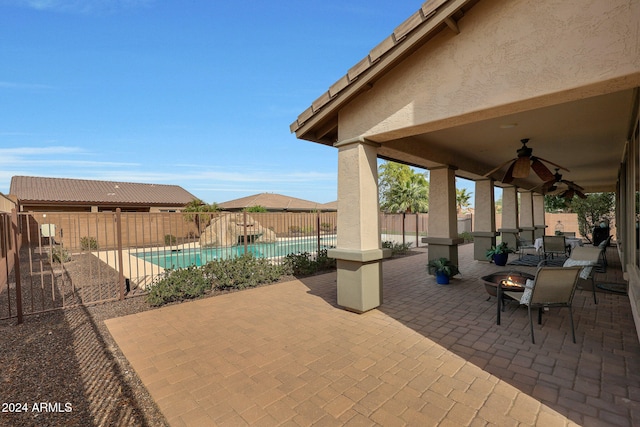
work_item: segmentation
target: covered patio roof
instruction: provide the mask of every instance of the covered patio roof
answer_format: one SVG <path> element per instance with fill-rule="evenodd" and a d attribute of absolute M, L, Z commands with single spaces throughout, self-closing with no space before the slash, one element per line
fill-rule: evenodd
<path fill-rule="evenodd" d="M 576 182 L 590 192 L 615 191 L 619 167 L 637 114 L 640 61 L 638 53 L 637 26 L 639 12 L 637 2 L 620 2 L 615 13 L 635 16 L 616 29 L 588 21 L 588 17 L 600 13 L 595 6 L 580 11 L 572 4 L 550 5 L 545 2 L 508 8 L 492 0 L 429 0 L 304 111 L 290 127 L 299 138 L 329 145 L 356 136 L 381 144 L 377 156 L 429 169 L 443 165 L 455 167 L 457 176 L 475 180 L 516 155 L 521 139 L 527 138 L 535 156 L 550 160 L 567 168 L 570 172 L 562 171 L 564 178 Z M 532 173 L 528 178 L 514 181 L 519 188 L 539 190 L 540 179 Z M 583 19 L 559 44 L 560 25 L 571 26 Z M 506 171 L 505 167 L 491 176 L 499 182 Z M 605 59 L 598 53 L 604 45 L 609 55 Z M 625 40 L 629 33 L 636 34 L 635 43 Z M 613 57 L 626 58 L 625 63 L 616 62 Z"/>

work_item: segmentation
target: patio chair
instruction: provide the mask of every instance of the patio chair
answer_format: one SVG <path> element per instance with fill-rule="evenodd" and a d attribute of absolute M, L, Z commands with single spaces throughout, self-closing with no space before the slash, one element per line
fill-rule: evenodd
<path fill-rule="evenodd" d="M 595 279 L 596 267 L 601 256 L 601 249 L 590 247 L 577 247 L 572 250 L 570 258 L 564 262 L 563 267 L 583 266 L 580 276 L 581 279 L 587 280 L 591 279 L 594 303 L 597 304 Z"/>
<path fill-rule="evenodd" d="M 543 238 L 543 248 L 544 258 L 547 259 L 550 255 L 552 259 L 556 255 L 567 256 L 567 248 L 565 236 L 548 236 L 544 235 Z"/>
<path fill-rule="evenodd" d="M 527 250 L 533 250 L 538 256 L 538 251 L 533 242 L 530 241 L 522 238 L 518 235 L 516 237 L 517 248 L 519 259 L 521 259 L 525 255 Z"/>
<path fill-rule="evenodd" d="M 601 242 L 597 247 L 600 253 L 599 263 L 600 263 L 602 268 L 602 272 L 606 272 L 606 269 L 608 265 L 608 263 L 606 255 L 607 249 L 610 244 L 612 237 L 610 234 L 606 239 Z"/>
<path fill-rule="evenodd" d="M 534 330 L 532 316 L 532 309 L 538 308 L 538 324 L 542 324 L 542 311 L 547 308 L 552 308 L 565 307 L 569 308 L 573 342 L 576 343 L 574 323 L 573 319 L 571 306 L 579 275 L 583 267 L 578 266 L 572 267 L 538 267 L 534 281 L 527 280 L 527 285 L 524 292 L 503 291 L 501 286 L 497 286 L 498 294 L 499 313 L 503 294 L 511 298 L 528 307 L 528 313 L 532 343 L 535 344 Z"/>

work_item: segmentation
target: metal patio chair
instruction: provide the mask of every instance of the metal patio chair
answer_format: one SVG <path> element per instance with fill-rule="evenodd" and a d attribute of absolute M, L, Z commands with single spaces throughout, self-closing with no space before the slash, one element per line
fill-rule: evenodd
<path fill-rule="evenodd" d="M 533 281 L 527 279 L 527 285 L 524 292 L 503 291 L 501 285 L 497 285 L 498 295 L 498 312 L 499 312 L 503 294 L 511 298 L 528 307 L 528 312 L 532 343 L 535 344 L 534 330 L 532 316 L 532 310 L 538 308 L 538 324 L 542 324 L 542 311 L 548 308 L 554 308 L 565 307 L 569 309 L 573 342 L 576 343 L 574 324 L 571 305 L 580 273 L 583 267 L 576 266 L 574 267 L 539 267 Z"/>
<path fill-rule="evenodd" d="M 599 248 L 589 247 L 577 247 L 572 250 L 570 258 L 564 262 L 563 267 L 582 266 L 583 268 L 580 274 L 580 278 L 587 280 L 591 279 L 594 303 L 597 304 L 596 289 L 595 279 L 596 267 L 601 256 L 601 251 Z"/>
<path fill-rule="evenodd" d="M 550 255 L 552 259 L 556 255 L 567 256 L 567 249 L 566 240 L 564 236 L 548 236 L 544 235 L 543 238 L 543 248 L 544 258 L 547 259 Z"/>
<path fill-rule="evenodd" d="M 522 238 L 518 235 L 517 237 L 516 235 L 517 252 L 518 252 L 519 259 L 522 259 L 525 254 L 529 251 L 533 250 L 537 256 L 539 254 L 533 242 L 530 241 Z"/>

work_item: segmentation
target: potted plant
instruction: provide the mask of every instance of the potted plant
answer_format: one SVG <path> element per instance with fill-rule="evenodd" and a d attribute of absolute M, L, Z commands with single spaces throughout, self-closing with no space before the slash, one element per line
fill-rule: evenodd
<path fill-rule="evenodd" d="M 443 257 L 442 258 L 434 259 L 428 262 L 428 272 L 436 277 L 436 283 L 441 284 L 449 284 L 449 278 L 458 274 L 459 274 L 459 268 L 448 259 Z"/>
<path fill-rule="evenodd" d="M 508 260 L 509 253 L 513 253 L 516 251 L 508 246 L 507 242 L 503 242 L 498 245 L 492 246 L 486 253 L 486 257 L 491 261 L 495 262 L 495 264 L 501 266 L 505 266 Z"/>

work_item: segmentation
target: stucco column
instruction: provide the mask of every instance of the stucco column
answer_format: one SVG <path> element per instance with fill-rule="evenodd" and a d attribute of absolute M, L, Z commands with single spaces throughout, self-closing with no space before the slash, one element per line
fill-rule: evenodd
<path fill-rule="evenodd" d="M 458 237 L 457 226 L 455 176 L 455 169 L 446 166 L 444 167 L 430 169 L 429 202 L 428 233 L 428 237 L 422 239 L 423 242 L 428 244 L 428 260 L 445 257 L 458 265 L 458 250 L 457 245 L 464 241 Z"/>
<path fill-rule="evenodd" d="M 492 246 L 496 245 L 496 237 L 498 234 L 496 231 L 494 186 L 494 181 L 490 179 L 475 181 L 475 228 L 472 234 L 474 237 L 474 259 L 479 260 L 486 261 L 486 251 Z"/>
<path fill-rule="evenodd" d="M 377 150 L 379 145 L 361 138 L 337 142 L 334 146 L 338 148 L 338 206 L 337 229 L 337 248 L 328 250 L 328 255 L 337 260 L 337 304 L 348 310 L 361 313 L 382 305 L 382 269 L 381 260 L 390 254 L 390 250 L 381 249 L 379 221 L 379 210 L 377 177 Z"/>
<path fill-rule="evenodd" d="M 545 231 L 547 226 L 546 223 L 545 216 L 544 195 L 536 193 L 534 193 L 532 197 L 533 201 L 533 209 L 534 225 L 535 229 L 534 234 L 534 238 L 539 238 L 545 235 Z"/>
<path fill-rule="evenodd" d="M 513 249 L 517 248 L 516 236 L 520 231 L 518 220 L 518 206 L 517 187 L 513 186 L 503 187 L 502 228 L 497 231 L 501 231 L 502 242 L 507 242 L 508 246 Z"/>
<path fill-rule="evenodd" d="M 520 217 L 519 227 L 521 230 L 520 234 L 523 238 L 533 243 L 535 232 L 534 214 L 533 193 L 530 191 L 524 191 L 520 193 Z"/>

